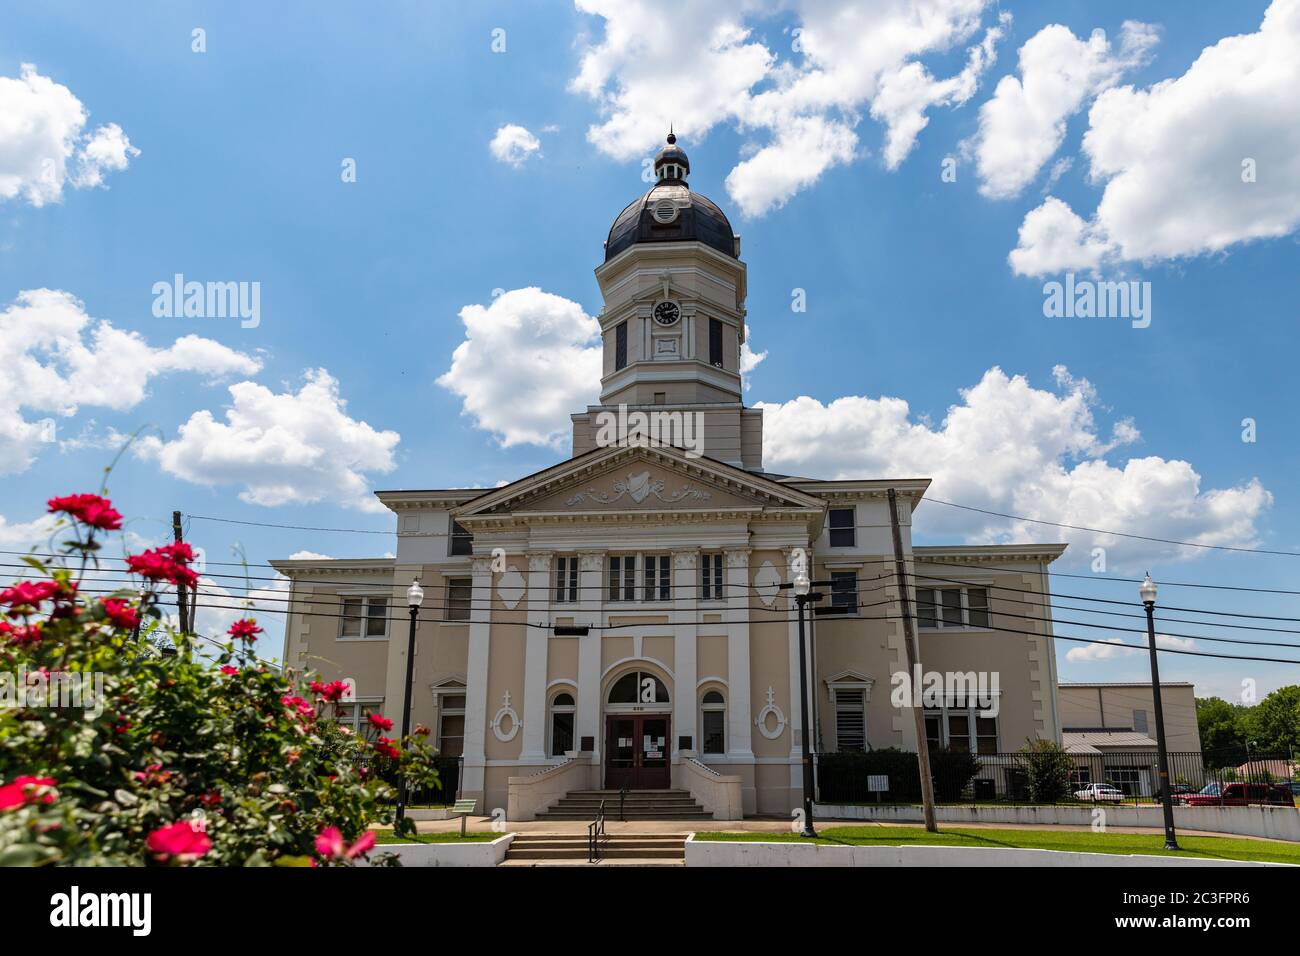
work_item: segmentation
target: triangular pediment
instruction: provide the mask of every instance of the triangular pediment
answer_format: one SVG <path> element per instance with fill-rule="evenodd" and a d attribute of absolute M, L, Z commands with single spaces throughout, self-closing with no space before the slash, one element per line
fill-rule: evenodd
<path fill-rule="evenodd" d="M 742 509 L 793 509 L 821 511 L 821 500 L 763 477 L 708 458 L 690 458 L 680 449 L 623 447 L 598 449 L 494 490 L 467 503 L 455 513 L 461 522 L 479 516 L 514 514 L 574 514 L 615 512 L 696 511 L 728 511 Z"/>

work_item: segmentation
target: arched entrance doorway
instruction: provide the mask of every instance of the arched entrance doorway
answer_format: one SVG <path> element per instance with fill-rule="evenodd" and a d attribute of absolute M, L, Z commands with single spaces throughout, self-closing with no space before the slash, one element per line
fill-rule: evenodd
<path fill-rule="evenodd" d="M 671 784 L 671 705 L 667 689 L 663 681 L 650 670 L 629 670 L 610 685 L 605 704 L 605 788 L 613 789 L 668 789 Z"/>

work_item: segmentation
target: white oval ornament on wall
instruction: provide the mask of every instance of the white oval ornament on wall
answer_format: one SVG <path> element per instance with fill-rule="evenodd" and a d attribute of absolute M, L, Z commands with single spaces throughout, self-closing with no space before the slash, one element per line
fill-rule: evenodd
<path fill-rule="evenodd" d="M 518 715 L 511 705 L 511 695 L 508 690 L 504 693 L 502 706 L 495 714 L 490 725 L 496 738 L 503 742 L 508 742 L 516 736 L 521 725 Z M 508 723 L 509 730 L 504 730 L 503 726 Z"/>

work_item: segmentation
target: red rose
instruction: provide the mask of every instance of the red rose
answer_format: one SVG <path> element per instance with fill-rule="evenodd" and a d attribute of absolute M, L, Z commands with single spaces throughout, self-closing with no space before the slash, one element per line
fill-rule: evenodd
<path fill-rule="evenodd" d="M 315 715 L 315 706 L 301 697 L 296 696 L 285 696 L 281 698 L 282 704 L 288 708 L 297 712 L 299 716 L 306 717 L 310 717 Z"/>
<path fill-rule="evenodd" d="M 132 630 L 138 626 L 140 622 L 139 614 L 126 600 L 113 598 L 101 598 L 100 602 L 109 621 L 115 626 L 124 630 Z"/>
<path fill-rule="evenodd" d="M 0 811 L 10 810 L 27 804 L 39 802 L 45 804 L 53 803 L 57 795 L 53 788 L 57 782 L 51 777 L 18 776 L 11 784 L 0 786 Z"/>
<path fill-rule="evenodd" d="M 239 674 L 239 668 L 231 665 L 222 665 L 220 668 L 220 672 L 228 676 L 233 676 Z"/>
<path fill-rule="evenodd" d="M 49 513 L 63 513 L 86 525 L 104 530 L 120 530 L 122 515 L 111 507 L 111 503 L 108 499 L 92 494 L 80 494 L 49 499 L 48 504 Z"/>
<path fill-rule="evenodd" d="M 384 731 L 391 731 L 393 727 L 393 721 L 383 716 L 372 713 L 367 713 L 367 719 L 372 726 Z"/>
<path fill-rule="evenodd" d="M 197 585 L 199 577 L 188 565 L 193 559 L 193 552 L 188 544 L 180 543 L 147 550 L 140 555 L 128 556 L 127 561 L 129 570 L 149 580 L 166 581 L 178 586 L 182 584 L 191 587 Z"/>
<path fill-rule="evenodd" d="M 310 685 L 310 690 L 324 698 L 328 702 L 340 702 L 344 696 L 350 692 L 350 686 L 345 681 L 335 681 L 328 683 L 313 681 Z"/>
<path fill-rule="evenodd" d="M 233 623 L 228 630 L 228 634 L 232 637 L 250 641 L 256 639 L 256 635 L 262 633 L 263 629 L 257 626 L 254 619 L 243 619 Z"/>
<path fill-rule="evenodd" d="M 392 759 L 398 759 L 400 756 L 400 750 L 394 745 L 394 741 L 381 735 L 374 744 L 374 750 L 380 755 Z"/>
<path fill-rule="evenodd" d="M 15 626 L 0 620 L 0 638 L 6 638 L 12 642 L 21 646 L 29 646 L 39 642 L 42 636 L 42 626 L 40 622 L 34 624 Z"/>
<path fill-rule="evenodd" d="M 49 580 L 36 582 L 23 581 L 5 590 L 0 593 L 0 605 L 8 605 L 13 607 L 26 606 L 37 608 L 45 601 L 55 596 L 60 590 L 60 586 L 56 581 Z"/>
<path fill-rule="evenodd" d="M 147 837 L 145 846 L 161 861 L 192 862 L 207 853 L 212 848 L 212 841 L 200 828 L 198 824 L 191 821 L 183 821 L 153 831 Z"/>
<path fill-rule="evenodd" d="M 350 847 L 345 843 L 342 833 L 335 827 L 330 826 L 323 829 L 316 839 L 315 843 L 318 854 L 327 859 L 352 859 L 368 852 L 375 844 L 375 836 L 373 831 L 366 830 Z"/>

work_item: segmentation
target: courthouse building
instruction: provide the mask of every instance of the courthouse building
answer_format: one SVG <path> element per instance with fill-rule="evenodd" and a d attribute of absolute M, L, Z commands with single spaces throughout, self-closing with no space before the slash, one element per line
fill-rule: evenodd
<path fill-rule="evenodd" d="M 996 717 L 956 693 L 925 709 L 930 745 L 985 753 L 1018 749 L 1030 738 L 1061 739 L 1047 569 L 1063 545 L 917 546 L 911 544 L 911 514 L 925 505 L 925 476 L 866 476 L 831 480 L 764 471 L 762 410 L 743 405 L 740 366 L 745 331 L 746 269 L 737 235 L 720 207 L 688 187 L 689 160 L 671 136 L 655 159 L 656 184 L 615 217 L 596 276 L 603 296 L 601 403 L 572 414 L 572 457 L 501 487 L 377 491 L 377 496 L 398 518 L 392 558 L 276 561 L 273 565 L 293 581 L 284 657 L 289 664 L 356 682 L 355 721 L 371 708 L 399 720 L 407 665 L 407 587 L 418 578 L 426 594 L 417 629 L 411 720 L 428 725 L 441 752 L 464 757 L 459 789 L 485 812 L 504 807 L 511 819 L 528 819 L 573 791 L 676 789 L 719 818 L 789 811 L 801 802 L 801 738 L 797 623 L 788 583 L 793 556 L 804 548 L 831 612 L 808 619 L 815 752 L 917 747 L 914 714 L 891 703 L 891 677 L 908 671 L 890 503 L 892 492 L 925 671 L 997 674 Z M 683 426 L 669 444 L 638 441 L 637 411 Z"/>

